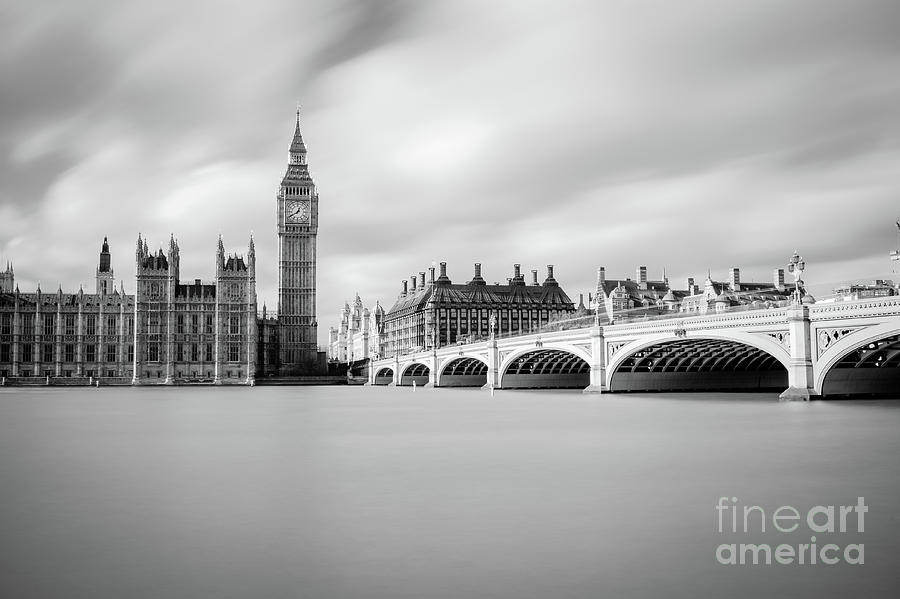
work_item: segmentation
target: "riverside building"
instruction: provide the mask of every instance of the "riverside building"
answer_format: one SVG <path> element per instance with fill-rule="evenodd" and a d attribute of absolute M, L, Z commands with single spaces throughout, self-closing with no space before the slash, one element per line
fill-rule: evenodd
<path fill-rule="evenodd" d="M 123 283 L 116 290 L 108 239 L 104 239 L 96 272 L 96 293 L 64 293 L 61 288 L 55 293 L 20 293 L 11 264 L 0 275 L 0 383 L 39 384 L 38 378 L 49 384 L 81 384 L 98 380 L 121 384 L 177 384 L 186 383 L 253 384 L 257 377 L 281 377 L 285 379 L 325 373 L 325 352 L 317 352 L 316 273 L 319 195 L 307 163 L 307 149 L 301 133 L 298 109 L 289 152 L 289 160 L 275 196 L 278 273 L 278 311 L 257 313 L 255 268 L 256 254 L 252 239 L 246 257 L 226 254 L 220 237 L 216 253 L 215 280 L 204 282 L 197 279 L 181 281 L 179 243 L 171 236 L 167 251 L 151 252 L 139 234 L 135 257 L 135 295 L 125 295 Z"/>
<path fill-rule="evenodd" d="M 99 381 L 108 384 L 180 384 L 202 382 L 225 384 L 253 384 L 255 373 L 256 332 L 255 251 L 251 238 L 248 256 L 226 255 L 220 238 L 216 256 L 216 278 L 213 282 L 180 281 L 180 250 L 173 236 L 167 252 L 150 253 L 146 241 L 139 236 L 136 249 L 136 295 L 125 294 L 123 282 L 115 289 L 108 241 L 104 238 L 97 270 L 95 293 L 64 293 L 61 288 L 47 295 L 38 287 L 34 293 L 20 293 L 10 266 L 0 289 L 0 378 L 4 383 L 35 384 L 81 384 Z"/>
<path fill-rule="evenodd" d="M 341 314 L 341 320 L 339 326 L 330 328 L 329 335 L 328 357 L 331 362 L 350 363 L 367 359 L 377 359 L 381 357 L 381 343 L 384 330 L 384 320 L 385 312 L 378 301 L 373 311 L 364 306 L 360 297 L 357 293 L 352 306 L 346 302 Z"/>
<path fill-rule="evenodd" d="M 664 275 L 661 280 L 648 280 L 646 265 L 636 268 L 635 279 L 607 279 L 604 266 L 598 268 L 595 292 L 590 299 L 590 308 L 597 311 L 600 323 L 615 322 L 616 318 L 676 313 L 686 313 L 701 314 L 721 312 L 741 306 L 759 307 L 780 305 L 789 302 L 794 288 L 785 284 L 783 269 L 775 269 L 772 282 L 742 282 L 739 268 L 730 268 L 728 281 L 715 281 L 709 275 L 701 288 L 693 277 L 687 278 L 684 289 L 675 289 Z"/>
<path fill-rule="evenodd" d="M 64 292 L 60 287 L 56 292 L 44 293 L 39 284 L 34 292 L 22 293 L 16 285 L 12 266 L 8 265 L 0 280 L 0 381 L 4 382 L 13 379 L 48 383 L 52 380 L 90 379 L 100 377 L 130 381 L 133 372 L 134 296 L 124 294 L 124 287 L 115 290 L 108 243 L 104 238 L 96 275 L 96 291 L 88 294 L 81 287 L 76 293 Z"/>
<path fill-rule="evenodd" d="M 136 249 L 135 348 L 133 384 L 170 384 L 186 382 L 209 382 L 217 384 L 253 384 L 256 372 L 257 332 L 255 273 L 256 260 L 254 243 L 251 237 L 247 258 L 236 255 L 226 255 L 221 236 L 217 244 L 215 280 L 203 283 L 199 278 L 184 284 L 180 277 L 180 251 L 177 241 L 171 236 L 167 253 L 160 250 L 155 254 L 149 253 L 146 241 L 139 236 Z"/>
<path fill-rule="evenodd" d="M 472 279 L 463 284 L 454 284 L 448 276 L 446 263 L 441 261 L 439 275 L 435 279 L 435 268 L 431 266 L 427 280 L 424 270 L 402 282 L 402 290 L 395 303 L 384 316 L 384 335 L 382 341 L 382 357 L 487 338 L 490 333 L 492 315 L 497 323 L 494 332 L 498 335 L 527 333 L 575 311 L 575 306 L 555 279 L 552 265 L 547 265 L 547 275 L 543 282 L 538 282 L 538 270 L 532 270 L 532 283 L 526 283 L 519 264 L 515 264 L 512 276 L 507 279 L 507 284 L 490 284 L 482 277 L 481 264 L 476 262 Z"/>

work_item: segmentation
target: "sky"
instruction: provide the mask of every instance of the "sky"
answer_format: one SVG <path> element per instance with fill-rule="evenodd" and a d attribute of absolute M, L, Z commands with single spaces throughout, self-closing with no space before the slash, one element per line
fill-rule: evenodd
<path fill-rule="evenodd" d="M 218 234 L 229 252 L 245 254 L 251 233 L 256 243 L 258 304 L 277 305 L 275 194 L 286 167 L 298 100 L 310 167 L 320 195 L 317 314 L 322 343 L 344 304 L 358 292 L 366 305 L 392 305 L 405 278 L 443 260 L 454 283 L 471 279 L 474 261 L 482 263 L 486 280 L 505 282 L 516 262 L 527 272 L 554 263 L 556 277 L 573 299 L 594 289 L 597 266 L 605 266 L 608 278 L 634 277 L 636 266 L 647 264 L 651 280 L 666 272 L 676 289 L 687 276 L 726 280 L 729 267 L 741 267 L 743 280 L 768 281 L 797 249 L 807 261 L 806 282 L 819 295 L 838 282 L 894 277 L 888 251 L 897 249 L 900 202 L 900 4 L 894 0 L 756 0 L 752 2 L 607 0 L 581 1 L 359 0 L 225 2 L 198 0 L 172 2 L 1 0 L 0 10 L 0 261 L 12 260 L 20 289 L 92 290 L 101 241 L 108 235 L 116 277 L 134 292 L 134 244 L 139 232 L 157 249 L 174 233 L 181 248 L 181 279 L 213 279 Z"/>

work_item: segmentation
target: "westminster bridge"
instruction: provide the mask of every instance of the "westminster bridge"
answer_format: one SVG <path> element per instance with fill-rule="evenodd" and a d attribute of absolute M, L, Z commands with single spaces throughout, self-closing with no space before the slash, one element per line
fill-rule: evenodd
<path fill-rule="evenodd" d="M 458 345 L 452 345 L 374 360 L 369 370 L 369 384 L 438 387 L 481 386 L 492 389 L 523 388 L 583 388 L 586 394 L 624 391 L 753 390 L 778 390 L 784 400 L 806 400 L 817 397 L 893 393 L 900 396 L 900 296 L 808 305 L 795 303 L 788 306 L 699 315 L 676 314 L 667 317 L 599 326 L 589 317 L 564 328 Z"/>

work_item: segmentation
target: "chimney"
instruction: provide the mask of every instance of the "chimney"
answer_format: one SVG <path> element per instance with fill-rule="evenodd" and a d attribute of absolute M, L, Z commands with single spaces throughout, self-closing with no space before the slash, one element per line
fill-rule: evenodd
<path fill-rule="evenodd" d="M 697 295 L 698 291 L 693 277 L 687 277 L 687 288 L 688 294 L 693 295 Z"/>
<path fill-rule="evenodd" d="M 445 278 L 447 277 L 446 266 L 446 262 L 440 262 L 440 278 Z"/>
<path fill-rule="evenodd" d="M 736 292 L 740 290 L 740 268 L 730 268 L 730 274 L 729 283 L 731 290 Z"/>
<path fill-rule="evenodd" d="M 785 273 L 783 268 L 778 268 L 774 270 L 773 277 L 773 281 L 775 288 L 779 290 L 783 290 L 785 286 Z"/>
<path fill-rule="evenodd" d="M 538 270 L 534 269 L 530 272 L 532 272 L 533 278 L 533 285 L 539 285 L 538 276 Z"/>
<path fill-rule="evenodd" d="M 551 263 L 551 265 L 547 265 L 547 279 L 552 279 L 554 278 L 553 273 L 554 267 Z"/>
<path fill-rule="evenodd" d="M 419 275 L 419 287 L 423 289 L 425 288 L 425 283 L 426 279 L 425 278 L 425 272 L 420 270 Z"/>
<path fill-rule="evenodd" d="M 429 267 L 430 279 L 430 284 L 433 285 L 435 281 L 435 268 L 436 267 L 433 266 Z"/>
<path fill-rule="evenodd" d="M 486 283 L 483 278 L 481 272 L 481 263 L 474 263 L 474 275 L 471 281 L 468 282 L 468 284 L 473 285 L 485 285 Z"/>
<path fill-rule="evenodd" d="M 403 281 L 402 279 L 402 288 L 401 297 L 405 297 L 407 295 L 408 291 L 408 281 L 404 279 Z"/>
<path fill-rule="evenodd" d="M 417 284 L 417 279 L 415 275 L 411 275 L 410 278 L 410 292 L 414 294 L 416 292 Z"/>
<path fill-rule="evenodd" d="M 636 280 L 638 284 L 641 289 L 646 289 L 647 285 L 647 266 L 639 266 L 636 270 Z"/>
<path fill-rule="evenodd" d="M 520 266 L 522 265 L 518 264 L 514 264 L 514 278 L 518 280 L 521 276 L 521 270 Z"/>

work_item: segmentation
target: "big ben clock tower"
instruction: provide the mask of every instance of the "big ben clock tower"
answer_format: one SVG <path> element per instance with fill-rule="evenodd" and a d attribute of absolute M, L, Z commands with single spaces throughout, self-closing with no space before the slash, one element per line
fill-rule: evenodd
<path fill-rule="evenodd" d="M 277 194 L 277 212 L 279 275 L 278 307 L 280 375 L 310 374 L 315 372 L 317 360 L 316 282 L 316 245 L 318 222 L 318 195 L 307 166 L 307 151 L 301 134 L 298 107 L 296 125 L 289 153 L 289 163 Z"/>

